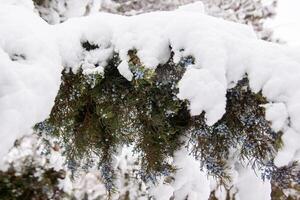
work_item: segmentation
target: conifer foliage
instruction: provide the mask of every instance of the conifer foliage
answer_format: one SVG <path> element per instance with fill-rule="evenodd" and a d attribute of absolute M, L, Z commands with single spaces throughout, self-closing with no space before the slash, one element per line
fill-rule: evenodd
<path fill-rule="evenodd" d="M 247 73 L 238 76 L 239 80 L 229 83 L 220 81 L 224 86 L 225 111 L 216 123 L 209 125 L 205 111 L 197 115 L 192 115 L 192 101 L 179 97 L 180 83 L 188 70 L 193 69 L 201 70 L 199 58 L 205 58 L 197 55 L 202 53 L 198 48 L 192 49 L 193 55 L 188 54 L 185 48 L 175 49 L 177 39 L 165 46 L 167 55 L 165 61 L 157 66 L 146 66 L 143 61 L 143 55 L 136 47 L 124 50 L 127 61 L 118 46 L 100 34 L 96 38 L 110 44 L 103 47 L 101 41 L 94 41 L 79 31 L 74 37 L 79 46 L 75 61 L 69 63 L 64 60 L 74 56 L 60 52 L 64 58 L 59 62 L 65 65 L 72 63 L 77 66 L 63 66 L 60 87 L 48 118 L 36 124 L 33 129 L 34 140 L 24 137 L 17 141 L 9 154 L 20 159 L 6 160 L 7 170 L 0 171 L 0 199 L 118 199 L 122 200 L 141 199 L 155 199 L 153 186 L 161 186 L 168 189 L 170 185 L 174 186 L 182 169 L 177 164 L 177 153 L 183 150 L 188 154 L 183 159 L 191 159 L 199 164 L 199 170 L 206 175 L 206 181 L 210 178 L 208 195 L 211 200 L 222 199 L 217 194 L 222 187 L 227 200 L 234 200 L 239 192 L 237 178 L 238 168 L 254 171 L 259 178 L 271 184 L 271 198 L 275 200 L 280 199 L 297 199 L 300 195 L 300 172 L 299 163 L 295 161 L 280 167 L 274 164 L 277 154 L 283 147 L 283 128 L 276 131 L 266 116 L 266 104 L 272 103 L 262 89 L 256 93 L 250 85 L 251 75 Z M 35 0 L 35 7 L 43 19 L 52 24 L 60 23 L 71 17 L 87 15 L 100 9 L 115 13 L 130 15 L 161 9 L 169 10 L 190 1 L 125 1 L 103 1 L 101 5 L 92 0 L 73 3 L 76 1 Z M 269 40 L 271 35 L 263 35 L 263 21 L 274 14 L 272 8 L 277 1 L 265 8 L 260 0 L 221 1 L 204 1 L 209 14 L 253 25 L 262 39 Z M 188 191 L 194 188 L 183 185 L 183 199 L 194 199 Z M 124 75 L 120 67 L 122 62 L 126 63 L 125 69 L 132 77 Z M 209 35 L 208 41 L 223 46 L 222 42 L 211 40 L 215 35 Z M 54 165 L 54 159 L 62 159 L 60 168 Z M 176 200 L 176 188 L 168 198 Z M 210 70 L 223 70 L 222 62 L 216 62 L 221 65 Z M 59 40 L 61 28 L 58 24 L 57 34 L 55 39 Z M 206 73 L 214 80 L 218 73 Z M 264 63 L 259 56 L 257 61 L 248 63 Z M 111 35 L 117 28 L 112 26 L 110 31 Z M 120 17 L 122 23 L 132 24 Z M 28 141 L 36 141 L 34 145 L 28 145 Z M 28 152 L 24 157 L 19 152 Z M 89 36 L 95 39 L 93 32 Z M 194 46 L 191 39 L 188 44 Z M 224 23 L 219 21 L 213 25 Z M 66 50 L 62 46 L 59 51 Z M 210 54 L 204 54 L 212 59 Z M 192 82 L 188 87 L 194 87 Z"/>
<path fill-rule="evenodd" d="M 76 74 L 69 70 L 63 71 L 61 87 L 49 119 L 43 122 L 44 126 L 38 131 L 45 131 L 55 137 L 63 138 L 62 144 L 66 149 L 68 163 L 74 163 L 70 168 L 77 170 L 84 165 L 83 160 L 88 162 L 96 156 L 97 164 L 102 173 L 102 179 L 109 193 L 114 190 L 114 183 L 118 178 L 113 168 L 113 158 L 119 148 L 125 145 L 134 145 L 141 166 L 135 174 L 146 183 L 150 181 L 155 183 L 157 178 L 163 176 L 167 177 L 176 172 L 176 168 L 169 159 L 174 156 L 174 152 L 184 147 L 185 141 L 188 137 L 188 146 L 195 158 L 200 161 L 202 167 L 222 185 L 227 188 L 231 181 L 229 158 L 233 152 L 238 153 L 237 158 L 243 163 L 249 163 L 253 168 L 263 168 L 266 172 L 264 178 L 271 179 L 274 185 L 281 185 L 283 180 L 277 177 L 282 173 L 282 169 L 277 169 L 273 163 L 274 156 L 281 146 L 281 133 L 272 131 L 269 123 L 265 118 L 265 109 L 261 106 L 268 102 L 260 93 L 254 93 L 250 91 L 247 75 L 233 88 L 227 91 L 227 106 L 225 116 L 212 126 L 206 125 L 204 114 L 197 116 L 191 116 L 188 109 L 188 102 L 180 100 L 176 97 L 178 90 L 176 86 L 188 66 L 194 62 L 192 57 L 186 57 L 177 64 L 173 62 L 172 55 L 166 64 L 157 67 L 154 71 L 146 68 L 141 64 L 135 50 L 128 51 L 130 68 L 135 77 L 130 82 L 120 74 L 117 67 L 121 61 L 116 53 L 105 68 L 104 75 L 84 75 L 80 69 Z M 297 182 L 297 175 L 287 175 L 285 187 L 289 187 L 289 182 Z"/>

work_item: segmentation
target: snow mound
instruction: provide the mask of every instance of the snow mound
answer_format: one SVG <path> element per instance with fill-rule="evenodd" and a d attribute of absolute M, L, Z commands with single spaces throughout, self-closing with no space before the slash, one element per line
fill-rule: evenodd
<path fill-rule="evenodd" d="M 0 158 L 2 159 L 17 138 L 28 133 L 34 124 L 45 119 L 49 114 L 59 87 L 61 67 L 60 58 L 57 47 L 54 42 L 52 32 L 47 24 L 30 10 L 22 7 L 10 6 L 1 5 L 0 10 L 0 102 Z"/>

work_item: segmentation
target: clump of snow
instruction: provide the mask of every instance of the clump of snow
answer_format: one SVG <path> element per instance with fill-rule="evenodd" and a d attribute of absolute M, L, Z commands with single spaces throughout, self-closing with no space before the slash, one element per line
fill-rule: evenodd
<path fill-rule="evenodd" d="M 1 138 L 0 145 L 0 155 L 1 161 L 3 157 L 13 145 L 14 141 L 19 137 L 30 132 L 32 126 L 36 123 L 45 119 L 49 114 L 59 87 L 61 67 L 58 49 L 54 42 L 52 32 L 47 24 L 35 14 L 31 11 L 21 6 L 1 5 L 0 8 L 0 98 L 0 134 Z"/>
<path fill-rule="evenodd" d="M 272 129 L 275 131 L 281 131 L 284 127 L 287 122 L 288 118 L 288 113 L 286 107 L 283 103 L 272 103 L 265 105 L 266 111 L 266 119 L 271 122 Z"/>
<path fill-rule="evenodd" d="M 151 188 L 150 193 L 155 199 L 164 200 L 168 200 L 173 198 L 178 199 L 184 199 L 187 197 L 192 200 L 208 200 L 210 193 L 210 181 L 206 175 L 205 171 L 200 171 L 200 165 L 199 161 L 195 160 L 195 158 L 187 152 L 186 148 L 182 148 L 182 149 L 176 152 L 174 156 L 174 160 L 173 162 L 174 166 L 178 169 L 174 176 L 172 177 L 173 181 L 169 183 L 164 180 L 162 177 L 158 182 L 157 186 Z"/>
<path fill-rule="evenodd" d="M 267 200 L 271 199 L 271 185 L 269 181 L 264 182 L 256 175 L 254 170 L 250 167 L 246 167 L 246 168 L 239 166 L 237 170 L 238 171 L 237 184 L 236 182 L 237 192 L 237 198 L 243 200 L 251 200 L 256 199 L 263 200 Z"/>
<path fill-rule="evenodd" d="M 169 183 L 164 180 L 164 178 L 160 178 L 158 185 L 150 189 L 150 193 L 155 199 L 164 200 L 168 200 L 173 198 L 178 199 L 184 199 L 187 197 L 191 200 L 207 200 L 209 197 L 211 189 L 210 188 L 210 181 L 206 175 L 205 171 L 200 171 L 200 163 L 193 156 L 189 154 L 186 148 L 183 148 L 175 153 L 173 162 L 174 166 L 178 169 L 174 176 L 172 177 L 173 181 Z"/>
<path fill-rule="evenodd" d="M 124 60 L 126 61 L 123 61 L 119 64 L 118 69 L 121 75 L 127 79 L 127 80 L 131 81 L 133 77 L 133 75 L 129 68 L 128 61 Z"/>
<path fill-rule="evenodd" d="M 84 20 L 81 18 L 75 18 L 77 19 L 72 19 L 60 25 L 54 26 L 57 37 L 57 43 L 59 46 L 59 50 L 62 57 L 62 65 L 67 68 L 72 68 L 73 71 L 77 71 L 80 67 L 84 70 L 94 68 L 92 67 L 96 65 L 100 67 L 105 67 L 106 63 L 112 56 L 113 52 L 112 41 L 112 37 L 113 33 L 111 25 L 108 23 L 101 23 L 102 20 L 96 19 L 88 20 Z M 95 47 L 91 49 L 85 49 L 83 43 L 87 43 Z M 73 21 L 76 21 L 77 25 L 74 26 Z"/>
<path fill-rule="evenodd" d="M 178 96 L 181 99 L 187 99 L 191 100 L 190 103 L 191 115 L 201 115 L 202 111 L 206 111 L 206 117 L 207 121 L 206 121 L 208 125 L 212 125 L 222 117 L 225 112 L 226 100 L 225 96 L 226 94 L 226 86 L 222 85 L 219 81 L 215 80 L 215 79 L 209 71 L 205 69 L 197 69 L 193 67 L 188 68 L 186 72 L 181 80 L 178 85 L 180 89 Z"/>
<path fill-rule="evenodd" d="M 200 164 L 193 156 L 188 153 L 186 149 L 182 149 L 181 151 L 176 152 L 174 160 L 175 165 L 179 170 L 174 177 L 175 181 L 172 185 L 175 191 L 174 192 L 175 197 L 179 199 L 183 199 L 187 196 L 192 200 L 205 200 L 209 198 L 210 192 L 210 182 L 205 172 L 206 171 L 200 171 Z"/>

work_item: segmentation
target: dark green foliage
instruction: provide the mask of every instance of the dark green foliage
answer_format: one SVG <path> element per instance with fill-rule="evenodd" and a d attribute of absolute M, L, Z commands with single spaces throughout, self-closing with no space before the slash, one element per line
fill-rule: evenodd
<path fill-rule="evenodd" d="M 227 91 L 227 99 L 226 112 L 222 118 L 217 123 L 212 126 L 206 126 L 203 116 L 193 118 L 194 124 L 190 130 L 192 136 L 191 140 L 193 153 L 197 158 L 201 160 L 202 165 L 212 174 L 220 178 L 230 178 L 226 173 L 227 161 L 229 159 L 231 147 L 239 151 L 240 160 L 251 162 L 252 165 L 262 166 L 274 158 L 279 143 L 281 143 L 281 134 L 271 130 L 270 123 L 264 118 L 265 114 L 265 111 L 262 105 L 267 103 L 266 99 L 262 97 L 262 95 L 251 92 L 247 78 L 244 78 L 233 88 Z"/>
<path fill-rule="evenodd" d="M 181 145 L 180 137 L 184 135 L 185 131 L 188 126 L 190 117 L 186 103 L 179 100 L 176 96 L 177 92 L 178 92 L 176 86 L 182 75 L 185 69 L 182 65 L 176 65 L 173 63 L 172 58 L 164 65 L 158 66 L 153 75 L 149 72 L 140 68 L 138 59 L 131 55 L 131 68 L 135 76 L 135 80 L 133 97 L 135 98 L 134 105 L 129 105 L 136 107 L 137 115 L 137 120 L 134 125 L 138 132 L 137 140 L 135 140 L 138 149 L 142 151 L 143 156 L 142 161 L 146 170 L 146 173 L 156 172 L 160 172 L 167 169 L 172 171 L 172 167 L 164 161 L 168 156 L 172 156 L 175 150 L 177 150 Z"/>
<path fill-rule="evenodd" d="M 58 184 L 59 179 L 64 179 L 64 171 L 56 171 L 53 169 L 44 169 L 39 167 L 33 166 L 27 166 L 20 172 L 16 172 L 14 168 L 10 168 L 8 171 L 4 172 L 0 171 L 0 200 L 43 200 L 52 199 L 50 200 L 60 199 L 64 196 L 64 192 L 59 188 Z M 37 174 L 41 173 L 41 175 Z"/>
<path fill-rule="evenodd" d="M 120 62 L 118 55 L 114 55 L 105 68 L 103 76 L 99 74 L 93 75 L 84 75 L 80 69 L 76 74 L 67 70 L 63 70 L 61 87 L 57 97 L 49 119 L 42 123 L 48 134 L 62 138 L 68 159 L 69 167 L 74 170 L 80 166 L 83 158 L 89 164 L 98 165 L 108 189 L 112 189 L 115 176 L 111 166 L 113 155 L 117 153 L 118 148 L 124 145 L 135 144 L 135 150 L 140 156 L 141 170 L 138 174 L 145 181 L 155 181 L 155 177 L 159 175 L 167 175 L 177 170 L 168 162 L 168 158 L 173 156 L 174 152 L 183 146 L 183 140 L 189 139 L 189 145 L 194 156 L 201 161 L 202 167 L 206 168 L 210 174 L 220 179 L 222 183 L 231 178 L 226 172 L 228 168 L 227 163 L 231 150 L 237 151 L 242 161 L 248 162 L 255 166 L 263 166 L 272 161 L 276 152 L 281 145 L 281 134 L 271 130 L 269 122 L 264 118 L 266 110 L 261 106 L 267 102 L 261 93 L 256 94 L 250 91 L 247 77 L 237 83 L 236 87 L 227 91 L 227 103 L 225 115 L 214 126 L 206 126 L 204 112 L 199 116 L 191 116 L 188 109 L 188 102 L 180 100 L 176 96 L 178 92 L 177 84 L 185 71 L 186 67 L 195 61 L 192 57 L 183 58 L 181 62 L 177 64 L 173 63 L 172 55 L 166 64 L 157 66 L 155 71 L 144 67 L 137 56 L 136 50 L 128 51 L 130 69 L 133 74 L 133 78 L 130 82 L 120 74 L 117 68 Z M 83 47 L 90 49 L 95 47 L 87 43 Z M 96 163 L 90 162 L 96 155 L 99 159 Z"/>
<path fill-rule="evenodd" d="M 86 76 L 80 71 L 75 74 L 71 71 L 63 71 L 62 84 L 49 119 L 45 122 L 49 132 L 54 135 L 62 137 L 66 147 L 66 152 L 71 163 L 75 163 L 79 160 L 96 154 L 100 159 L 99 165 L 107 176 L 103 177 L 111 183 L 114 174 L 108 173 L 108 171 L 113 155 L 121 145 L 134 143 L 136 147 L 136 152 L 141 152 L 142 156 L 141 160 L 143 172 L 140 173 L 145 180 L 153 174 L 156 175 L 163 172 L 167 173 L 174 170 L 172 166 L 166 162 L 166 158 L 173 155 L 174 151 L 180 148 L 181 144 L 180 137 L 183 136 L 189 124 L 190 117 L 186 102 L 181 101 L 176 97 L 177 91 L 176 85 L 183 74 L 185 69 L 182 63 L 178 65 L 173 64 L 172 58 L 164 65 L 158 66 L 155 71 L 143 67 L 136 55 L 136 51 L 130 51 L 128 55 L 132 58 L 129 63 L 134 76 L 133 80 L 129 81 L 120 74 L 117 67 L 120 62 L 117 55 L 113 57 L 105 68 L 103 77 L 100 75 Z M 109 189 L 111 185 L 109 182 Z"/>

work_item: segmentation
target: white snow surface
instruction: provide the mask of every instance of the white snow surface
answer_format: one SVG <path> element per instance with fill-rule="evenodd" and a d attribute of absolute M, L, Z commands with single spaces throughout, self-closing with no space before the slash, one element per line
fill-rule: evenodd
<path fill-rule="evenodd" d="M 7 6 L 1 5 L 0 8 L 0 111 L 0 160 L 2 159 L 17 138 L 29 133 L 34 124 L 45 119 L 48 115 L 54 103 L 54 99 L 57 93 L 60 82 L 61 62 L 57 47 L 53 39 L 49 26 L 29 9 L 15 6 Z M 2 162 L 0 161 L 0 167 Z"/>
<path fill-rule="evenodd" d="M 241 200 L 251 200 L 255 199 L 262 200 L 266 200 L 271 199 L 270 195 L 271 191 L 271 184 L 268 182 L 263 182 L 257 175 L 251 167 L 245 168 L 241 167 L 238 171 L 237 184 L 236 182 L 237 191 L 238 191 L 236 199 Z"/>
<path fill-rule="evenodd" d="M 18 6 L 29 9 L 29 10 L 33 11 L 34 7 L 34 5 L 33 1 L 29 0 L 0 0 L 0 4 L 1 6 L 6 5 L 13 5 Z"/>
<path fill-rule="evenodd" d="M 271 104 L 265 105 L 267 110 L 266 115 L 267 119 L 271 121 L 274 130 L 280 130 L 284 132 L 283 139 L 285 146 L 278 154 L 275 161 L 278 166 L 282 166 L 298 158 L 297 153 L 300 149 L 300 63 L 299 50 L 258 40 L 250 27 L 229 22 L 185 9 L 169 12 L 156 12 L 129 17 L 100 13 L 85 17 L 71 19 L 59 25 L 50 26 L 44 22 L 26 6 L 15 6 L 3 4 L 0 9 L 0 158 L 4 155 L 12 145 L 15 139 L 29 132 L 34 124 L 46 118 L 50 111 L 60 83 L 61 66 L 77 71 L 81 66 L 85 73 L 102 73 L 108 59 L 112 58 L 113 52 L 119 53 L 122 63 L 118 68 L 121 74 L 130 80 L 132 75 L 128 67 L 128 50 L 136 49 L 139 57 L 144 66 L 153 69 L 158 65 L 167 62 L 171 53 L 170 46 L 175 54 L 173 59 L 178 63 L 181 57 L 190 56 L 195 57 L 195 63 L 189 66 L 178 86 L 180 99 L 187 99 L 190 103 L 190 110 L 193 115 L 198 115 L 205 111 L 206 123 L 213 126 L 225 113 L 226 99 L 226 91 L 235 85 L 247 73 L 252 91 L 257 92 L 261 91 Z M 177 194 L 181 197 L 188 194 L 193 199 L 207 197 L 208 191 L 207 186 L 209 182 L 192 160 L 183 152 L 179 152 L 176 158 L 181 169 L 177 178 L 183 180 L 171 186 L 163 186 L 152 191 L 165 191 L 169 194 Z M 248 186 L 240 182 L 237 186 L 241 191 L 254 191 L 257 186 L 257 181 L 254 176 L 246 171 L 244 175 L 250 179 Z M 88 52 L 82 48 L 81 43 L 86 41 L 100 47 Z M 266 199 L 265 192 L 270 189 L 263 189 L 256 192 L 256 199 Z M 162 194 L 161 199 L 168 198 Z M 195 177 L 199 177 L 199 183 Z M 240 199 L 244 199 L 240 193 Z"/>

